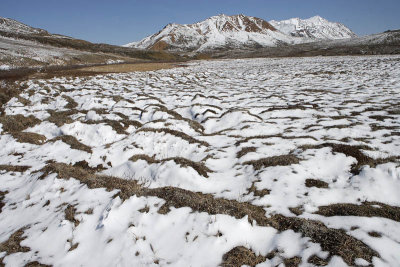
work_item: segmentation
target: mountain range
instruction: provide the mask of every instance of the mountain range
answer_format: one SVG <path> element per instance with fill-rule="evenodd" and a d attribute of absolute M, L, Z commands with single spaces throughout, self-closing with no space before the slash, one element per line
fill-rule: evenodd
<path fill-rule="evenodd" d="M 303 20 L 298 18 L 280 21 L 273 20 L 268 22 L 262 19 L 241 14 L 230 16 L 222 14 L 194 24 L 168 24 L 159 32 L 149 36 L 140 41 L 130 43 L 124 46 L 142 49 L 176 51 L 192 51 L 201 52 L 214 50 L 239 48 L 275 47 L 285 45 L 290 45 L 327 40 L 343 39 L 356 37 L 355 33 L 341 23 L 331 22 L 319 16 L 315 16 L 311 18 Z"/>
<path fill-rule="evenodd" d="M 194 24 L 169 24 L 157 33 L 147 37 L 140 41 L 121 46 L 99 43 L 93 43 L 63 35 L 50 33 L 44 29 L 35 28 L 12 19 L 0 17 L 0 70 L 22 67 L 35 67 L 68 65 L 106 64 L 120 62 L 157 61 L 178 61 L 190 59 L 213 58 L 273 57 L 333 55 L 395 54 L 400 54 L 400 31 L 396 30 L 359 37 L 341 23 L 331 22 L 318 16 L 303 20 L 298 18 L 280 21 L 268 21 L 254 17 L 242 15 L 229 16 L 225 15 L 218 15 Z"/>

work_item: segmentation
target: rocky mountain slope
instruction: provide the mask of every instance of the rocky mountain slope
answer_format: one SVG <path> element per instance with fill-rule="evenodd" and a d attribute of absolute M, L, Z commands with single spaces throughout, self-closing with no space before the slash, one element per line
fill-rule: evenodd
<path fill-rule="evenodd" d="M 344 25 L 340 23 L 335 22 L 331 22 L 319 16 L 315 16 L 308 19 L 293 18 L 288 20 L 278 21 L 273 20 L 269 22 L 273 26 L 280 31 L 288 35 L 296 37 L 300 37 L 317 40 L 320 39 L 326 40 L 345 39 L 356 37 L 356 34 Z"/>
<path fill-rule="evenodd" d="M 42 29 L 32 27 L 10 18 L 4 18 L 0 17 L 0 31 L 16 33 L 31 34 L 49 34 L 48 32 Z"/>
<path fill-rule="evenodd" d="M 196 51 L 200 52 L 214 50 L 241 48 L 275 47 L 283 45 L 290 45 L 318 41 L 322 39 L 339 39 L 355 37 L 355 35 L 350 29 L 339 23 L 332 23 L 318 16 L 306 20 L 294 19 L 279 22 L 275 21 L 268 22 L 262 19 L 254 17 L 242 15 L 227 16 L 222 14 L 194 24 L 169 24 L 157 33 L 147 37 L 140 41 L 127 44 L 124 46 L 142 49 L 158 50 L 181 51 Z"/>
<path fill-rule="evenodd" d="M 140 51 L 135 49 L 106 44 L 98 44 L 62 35 L 49 33 L 48 31 L 32 27 L 15 20 L 0 17 L 0 70 L 18 67 L 25 67 L 49 65 L 66 65 L 77 64 L 81 65 L 124 61 L 149 60 L 177 60 L 176 56 L 163 52 L 163 53 L 152 51 Z"/>
<path fill-rule="evenodd" d="M 194 24 L 169 24 L 157 33 L 147 37 L 140 41 L 128 44 L 125 46 L 143 49 L 182 51 L 202 51 L 223 48 L 248 47 L 277 46 L 280 44 L 292 44 L 302 42 L 301 38 L 297 38 L 281 33 L 265 20 L 259 18 L 241 15 L 228 16 L 226 15 L 218 15 Z"/>

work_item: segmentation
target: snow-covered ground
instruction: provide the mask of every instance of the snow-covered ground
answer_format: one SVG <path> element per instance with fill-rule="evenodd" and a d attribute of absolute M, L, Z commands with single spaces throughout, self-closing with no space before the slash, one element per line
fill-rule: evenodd
<path fill-rule="evenodd" d="M 4 106 L 6 117 L 0 117 L 0 171 L 0 260 L 7 266 L 22 266 L 33 262 L 57 266 L 236 266 L 243 264 L 262 266 L 358 265 L 397 266 L 400 261 L 400 56 L 381 56 L 377 57 L 330 57 L 274 59 L 249 59 L 191 62 L 188 67 L 157 71 L 45 80 L 33 80 L 22 82 L 23 91 Z"/>

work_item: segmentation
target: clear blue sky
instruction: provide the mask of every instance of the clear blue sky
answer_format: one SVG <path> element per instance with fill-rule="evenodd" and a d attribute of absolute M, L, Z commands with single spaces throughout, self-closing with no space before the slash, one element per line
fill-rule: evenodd
<path fill-rule="evenodd" d="M 307 18 L 318 14 L 328 20 L 342 22 L 359 35 L 381 32 L 390 29 L 400 29 L 400 0 L 229 0 L 195 0 L 80 0 L 0 0 L 0 16 L 12 18 L 32 26 L 42 28 L 54 33 L 62 34 L 94 42 L 101 42 L 115 44 L 123 44 L 141 39 L 160 30 L 168 23 L 191 23 L 200 21 L 208 17 L 222 13 L 230 15 L 242 13 L 246 15 L 259 17 L 268 20 L 281 20 L 294 17 Z"/>

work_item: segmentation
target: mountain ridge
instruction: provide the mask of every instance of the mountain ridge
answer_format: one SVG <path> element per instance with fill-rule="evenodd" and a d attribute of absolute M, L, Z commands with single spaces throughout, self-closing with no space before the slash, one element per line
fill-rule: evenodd
<path fill-rule="evenodd" d="M 6 18 L 0 17 L 0 31 L 17 33 L 24 34 L 49 34 L 46 30 L 38 28 L 33 27 L 16 20 L 10 18 Z"/>
<path fill-rule="evenodd" d="M 268 22 L 262 19 L 256 17 L 246 16 L 242 14 L 230 16 L 223 14 L 192 24 L 168 24 L 160 31 L 137 42 L 130 43 L 124 46 L 144 49 L 157 50 L 171 50 L 200 51 L 224 47 L 257 46 L 276 46 L 280 44 L 287 43 L 293 44 L 299 41 L 295 38 L 289 37 L 278 31 Z"/>
<path fill-rule="evenodd" d="M 203 52 L 201 51 L 235 48 L 258 47 L 274 47 L 282 45 L 290 45 L 328 39 L 351 38 L 356 36 L 352 31 L 342 24 L 328 21 L 319 16 L 315 16 L 307 20 L 293 19 L 282 21 L 267 21 L 263 19 L 242 14 L 229 16 L 230 15 L 220 14 L 192 24 L 181 24 L 171 23 L 166 25 L 162 30 L 139 41 L 130 43 L 123 46 L 151 50 L 188 51 Z M 292 34 L 286 29 L 298 30 L 298 32 Z"/>
<path fill-rule="evenodd" d="M 358 36 L 347 27 L 343 24 L 338 22 L 331 22 L 325 19 L 318 15 L 312 17 L 307 19 L 293 18 L 285 20 L 278 21 L 272 20 L 268 22 L 282 32 L 289 35 L 293 36 L 327 40 L 346 39 Z"/>

